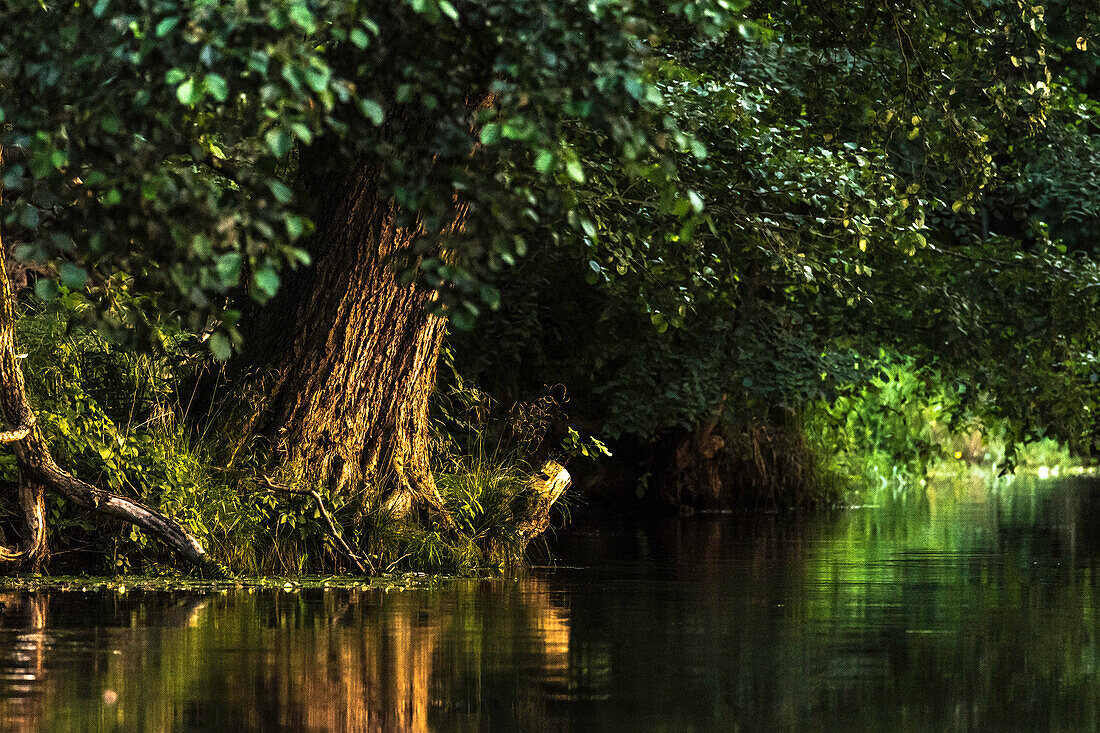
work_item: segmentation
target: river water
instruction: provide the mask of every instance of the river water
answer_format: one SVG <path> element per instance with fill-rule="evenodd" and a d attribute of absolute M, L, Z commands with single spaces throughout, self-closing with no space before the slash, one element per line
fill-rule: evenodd
<path fill-rule="evenodd" d="M 1082 480 L 1019 481 L 992 492 L 979 481 L 941 482 L 905 500 L 882 497 L 875 506 L 804 517 L 701 516 L 655 520 L 582 520 L 554 543 L 555 565 L 535 568 L 520 579 L 461 580 L 402 590 L 323 589 L 101 590 L 43 588 L 0 593 L 0 730 L 94 731 L 249 730 L 331 731 L 525 731 L 1094 730 L 1100 707 L 1098 572 L 1100 557 L 1100 485 Z"/>

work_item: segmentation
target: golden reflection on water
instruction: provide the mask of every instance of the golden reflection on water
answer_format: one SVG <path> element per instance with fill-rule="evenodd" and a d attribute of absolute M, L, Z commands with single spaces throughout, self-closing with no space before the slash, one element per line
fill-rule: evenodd
<path fill-rule="evenodd" d="M 10 647 L 5 655 L 10 661 L 0 669 L 0 682 L 9 693 L 0 699 L 0 730 L 36 730 L 37 721 L 41 719 L 41 686 L 48 643 L 46 628 L 48 613 L 48 597 L 40 594 L 24 594 L 12 592 L 0 592 L 0 607 L 3 611 L 5 621 L 10 617 L 15 618 L 18 631 L 11 636 Z"/>
<path fill-rule="evenodd" d="M 481 708 L 478 685 L 484 664 L 514 663 L 539 671 L 547 689 L 568 690 L 570 632 L 567 611 L 554 605 L 546 585 L 535 577 L 518 582 L 493 581 L 490 601 L 482 597 L 479 581 L 461 581 L 449 593 L 328 590 L 281 592 L 238 590 L 177 597 L 166 593 L 105 594 L 89 599 L 83 593 L 9 592 L 1 595 L 0 641 L 9 647 L 0 651 L 0 731 L 90 730 L 265 729 L 312 731 L 429 731 L 434 708 L 453 703 L 440 688 L 461 679 L 460 700 L 475 721 Z M 56 620 L 67 629 L 63 638 L 50 633 L 52 597 Z M 524 700 L 531 716 L 539 717 L 541 693 Z M 73 604 L 90 605 L 85 618 L 71 616 Z"/>

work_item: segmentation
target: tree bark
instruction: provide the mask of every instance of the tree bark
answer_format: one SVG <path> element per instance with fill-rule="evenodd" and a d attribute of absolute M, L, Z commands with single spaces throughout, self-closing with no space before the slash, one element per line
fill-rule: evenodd
<path fill-rule="evenodd" d="M 421 286 L 400 284 L 387 259 L 410 243 L 416 232 L 399 226 L 397 205 L 379 196 L 376 176 L 367 167 L 336 163 L 325 154 L 303 151 L 298 183 L 315 200 L 314 220 L 318 226 L 308 245 L 314 264 L 290 276 L 273 300 L 261 308 L 247 309 L 241 325 L 245 350 L 229 373 L 235 382 L 249 368 L 259 380 L 262 398 L 245 434 L 268 441 L 273 462 L 290 467 L 297 478 L 334 494 L 361 492 L 383 499 L 397 517 L 421 510 L 450 524 L 429 468 L 428 400 L 433 390 L 445 322 L 429 312 L 434 295 Z M 453 226 L 460 227 L 463 211 L 457 205 Z"/>

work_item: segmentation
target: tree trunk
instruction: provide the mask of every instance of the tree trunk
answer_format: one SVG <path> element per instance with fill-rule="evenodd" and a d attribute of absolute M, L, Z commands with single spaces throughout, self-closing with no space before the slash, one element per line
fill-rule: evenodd
<path fill-rule="evenodd" d="M 308 246 L 314 264 L 289 276 L 276 297 L 263 308 L 253 308 L 241 322 L 245 349 L 231 375 L 258 368 L 262 397 L 246 434 L 269 440 L 272 461 L 289 467 L 297 478 L 333 493 L 364 492 L 383 499 L 398 517 L 419 509 L 449 523 L 429 467 L 428 399 L 433 389 L 445 322 L 428 312 L 434 295 L 418 285 L 400 285 L 386 258 L 409 244 L 415 232 L 398 226 L 396 204 L 378 197 L 376 176 L 364 166 L 326 165 L 329 156 L 303 151 L 299 183 L 315 202 L 314 221 L 318 224 Z M 453 227 L 461 226 L 462 210 L 457 206 Z"/>

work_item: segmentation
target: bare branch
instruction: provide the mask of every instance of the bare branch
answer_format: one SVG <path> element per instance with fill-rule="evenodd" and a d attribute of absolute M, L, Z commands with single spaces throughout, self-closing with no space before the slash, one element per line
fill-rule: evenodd
<path fill-rule="evenodd" d="M 263 476 L 262 479 L 265 486 L 270 490 L 277 492 L 312 497 L 326 523 L 335 542 L 354 563 L 362 574 L 369 575 L 367 567 L 361 558 L 348 544 L 343 538 L 332 516 L 325 506 L 322 496 L 316 490 L 298 489 L 275 483 L 268 476 Z"/>

